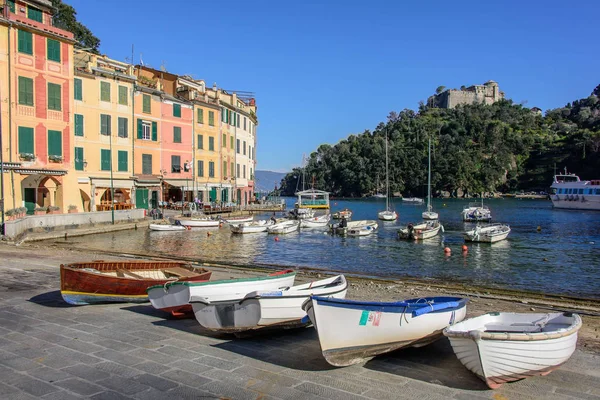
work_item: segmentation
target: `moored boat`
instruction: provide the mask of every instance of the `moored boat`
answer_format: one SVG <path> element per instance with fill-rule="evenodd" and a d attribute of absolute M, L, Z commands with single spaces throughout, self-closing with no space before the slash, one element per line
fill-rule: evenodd
<path fill-rule="evenodd" d="M 313 218 L 315 214 L 314 210 L 310 208 L 295 208 L 291 210 L 290 209 L 289 214 L 290 218 L 300 220 Z"/>
<path fill-rule="evenodd" d="M 295 220 L 284 220 L 286 221 L 279 222 L 272 225 L 267 228 L 267 232 L 271 234 L 287 234 L 299 230 L 299 221 Z"/>
<path fill-rule="evenodd" d="M 296 273 L 292 270 L 288 269 L 265 276 L 237 279 L 223 280 L 199 283 L 189 282 L 179 282 L 167 283 L 163 285 L 157 285 L 147 288 L 148 297 L 154 308 L 173 313 L 173 315 L 180 315 L 187 312 L 191 312 L 192 308 L 189 302 L 191 296 L 203 297 L 210 301 L 218 301 L 236 296 L 242 296 L 250 292 L 258 290 L 276 290 L 282 288 L 293 286 Z"/>
<path fill-rule="evenodd" d="M 300 222 L 300 228 L 322 228 L 327 227 L 328 224 L 330 220 L 331 216 L 330 214 L 326 214 L 317 217 L 306 219 L 302 219 Z"/>
<path fill-rule="evenodd" d="M 566 313 L 503 313 L 493 312 L 458 323 L 445 329 L 443 334 L 448 337 L 456 355 L 463 365 L 486 383 L 490 388 L 495 389 L 504 383 L 538 375 L 546 375 L 567 361 L 576 349 L 577 333 L 583 324 L 578 314 Z"/>
<path fill-rule="evenodd" d="M 256 221 L 230 225 L 230 229 L 232 233 L 238 234 L 255 233 L 266 232 L 268 227 L 272 225 L 271 221 L 260 220 Z"/>
<path fill-rule="evenodd" d="M 289 328 L 308 325 L 309 321 L 306 317 L 306 313 L 302 308 L 302 304 L 312 295 L 339 298 L 345 298 L 348 286 L 346 279 L 343 275 L 339 275 L 321 280 L 273 291 L 254 291 L 244 295 L 233 294 L 231 298 L 218 301 L 212 301 L 200 296 L 192 296 L 190 300 L 197 320 L 205 328 L 216 331 L 229 332 L 236 332 L 273 326 Z"/>
<path fill-rule="evenodd" d="M 246 216 L 230 217 L 226 218 L 222 218 L 222 221 L 228 224 L 237 224 L 250 222 L 254 221 L 254 216 L 252 215 L 248 215 Z"/>
<path fill-rule="evenodd" d="M 365 227 L 353 228 L 347 229 L 346 234 L 348 236 L 355 237 L 359 237 L 368 236 L 374 233 L 376 231 L 371 226 L 367 226 Z"/>
<path fill-rule="evenodd" d="M 403 196 L 402 200 L 403 202 L 411 204 L 423 204 L 423 202 L 424 202 L 422 198 L 413 197 L 405 198 Z"/>
<path fill-rule="evenodd" d="M 378 213 L 378 219 L 385 221 L 394 221 L 398 219 L 398 215 L 396 211 L 390 210 L 386 210 Z"/>
<path fill-rule="evenodd" d="M 565 168 L 565 173 L 555 175 L 551 187 L 552 193 L 550 197 L 554 208 L 565 209 L 600 210 L 600 179 L 586 181 L 582 181 L 576 174 L 568 174 Z"/>
<path fill-rule="evenodd" d="M 177 220 L 182 225 L 192 227 L 218 227 L 222 222 L 217 219 L 212 219 L 208 217 L 194 217 L 190 218 L 181 218 Z"/>
<path fill-rule="evenodd" d="M 167 223 L 157 223 L 153 224 L 149 224 L 149 229 L 153 231 L 182 231 L 189 230 L 189 228 L 182 225 L 173 224 Z"/>
<path fill-rule="evenodd" d="M 145 291 L 149 286 L 158 285 L 163 285 L 168 282 L 179 281 L 191 281 L 195 282 L 208 281 L 211 275 L 211 271 L 201 268 L 196 268 L 185 262 L 131 261 L 93 261 L 60 265 L 61 289 L 61 295 L 67 303 L 75 305 L 116 302 L 148 302 L 148 296 Z"/>
<path fill-rule="evenodd" d="M 442 330 L 452 323 L 464 319 L 466 312 L 466 299 L 454 297 L 431 297 L 393 302 L 377 302 L 330 299 L 313 296 L 302 305 L 318 333 L 319 340 L 323 355 L 330 364 L 336 366 L 347 366 L 371 359 L 375 356 L 409 346 L 418 347 L 431 343 L 442 336 Z"/>
<path fill-rule="evenodd" d="M 490 222 L 492 218 L 491 212 L 489 208 L 483 204 L 483 192 L 481 198 L 481 203 L 473 202 L 469 203 L 469 205 L 464 207 L 461 213 L 463 221 L 468 222 Z"/>
<path fill-rule="evenodd" d="M 465 241 L 476 242 L 483 242 L 492 243 L 500 241 L 506 239 L 509 234 L 511 230 L 509 225 L 497 223 L 498 224 L 492 224 L 485 226 L 480 226 L 478 225 L 475 229 L 468 231 L 463 234 Z"/>
<path fill-rule="evenodd" d="M 345 209 L 339 211 L 332 214 L 332 218 L 335 219 L 351 219 L 352 215 L 352 211 L 350 209 L 346 208 L 343 208 Z"/>
<path fill-rule="evenodd" d="M 330 232 L 340 235 L 346 235 L 350 229 L 351 230 L 367 229 L 375 230 L 378 228 L 378 224 L 376 220 L 362 220 L 352 221 L 342 220 L 339 224 L 330 224 Z"/>
<path fill-rule="evenodd" d="M 438 220 L 430 220 L 419 224 L 409 224 L 404 228 L 398 230 L 398 238 L 408 240 L 422 240 L 431 238 L 437 235 L 441 229 L 443 232 L 443 227 Z"/>

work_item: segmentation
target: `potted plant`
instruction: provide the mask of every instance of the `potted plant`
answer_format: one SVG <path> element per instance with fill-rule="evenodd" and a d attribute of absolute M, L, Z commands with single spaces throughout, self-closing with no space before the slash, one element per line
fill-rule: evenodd
<path fill-rule="evenodd" d="M 14 220 L 15 218 L 16 210 L 14 209 L 10 209 L 5 212 L 6 217 L 7 216 L 7 221 Z"/>
<path fill-rule="evenodd" d="M 49 206 L 48 209 L 48 214 L 59 214 L 60 212 L 60 207 L 56 206 Z"/>
<path fill-rule="evenodd" d="M 68 207 L 68 213 L 77 213 L 78 211 L 77 206 L 72 204 L 71 203 Z"/>
<path fill-rule="evenodd" d="M 47 212 L 47 207 L 36 207 L 34 210 L 34 215 L 45 215 Z"/>

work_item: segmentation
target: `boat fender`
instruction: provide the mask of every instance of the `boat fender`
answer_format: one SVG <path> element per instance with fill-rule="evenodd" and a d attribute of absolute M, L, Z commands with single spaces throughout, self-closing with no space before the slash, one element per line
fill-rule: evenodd
<path fill-rule="evenodd" d="M 444 226 L 440 224 L 441 232 L 444 233 L 445 233 L 445 231 Z"/>
<path fill-rule="evenodd" d="M 483 331 L 477 330 L 471 330 L 473 331 L 469 331 L 469 335 L 473 340 L 477 341 L 481 340 L 482 332 Z"/>

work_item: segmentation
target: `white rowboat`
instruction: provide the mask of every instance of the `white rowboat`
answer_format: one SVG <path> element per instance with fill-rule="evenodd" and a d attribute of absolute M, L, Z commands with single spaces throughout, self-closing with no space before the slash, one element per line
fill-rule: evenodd
<path fill-rule="evenodd" d="M 273 225 L 271 221 L 260 220 L 258 221 L 235 224 L 230 225 L 231 232 L 236 234 L 255 233 L 266 232 L 269 225 Z"/>
<path fill-rule="evenodd" d="M 190 300 L 197 320 L 205 328 L 216 331 L 229 332 L 237 332 L 268 327 L 279 327 L 288 328 L 304 326 L 311 322 L 306 318 L 306 313 L 301 306 L 311 295 L 339 298 L 345 298 L 348 285 L 344 276 L 340 275 L 329 278 L 275 291 L 255 291 L 241 296 L 235 296 L 229 299 L 216 302 L 211 302 L 202 297 L 192 296 Z"/>
<path fill-rule="evenodd" d="M 250 292 L 258 290 L 275 290 L 293 285 L 296 273 L 292 270 L 285 270 L 266 276 L 247 278 L 204 282 L 200 283 L 190 282 L 170 282 L 164 285 L 151 286 L 147 290 L 149 300 L 154 308 L 173 313 L 175 315 L 179 315 L 183 313 L 191 311 L 192 307 L 189 303 L 191 296 L 205 297 L 208 301 L 218 301 L 230 298 L 234 296 L 242 297 Z"/>
<path fill-rule="evenodd" d="M 419 204 L 423 204 L 423 199 L 414 197 L 409 197 L 411 198 L 402 198 L 402 201 L 408 203 Z"/>
<path fill-rule="evenodd" d="M 418 347 L 431 343 L 442 336 L 442 330 L 452 323 L 464 319 L 466 312 L 466 299 L 454 297 L 434 297 L 408 300 L 390 303 L 331 299 L 313 296 L 302 305 L 318 333 L 319 340 L 323 355 L 329 364 L 336 366 L 348 366 L 368 360 L 375 356 L 409 346 Z"/>
<path fill-rule="evenodd" d="M 397 213 L 395 211 L 387 210 L 386 211 L 382 211 L 378 213 L 378 217 L 380 220 L 389 221 L 395 221 L 398 217 Z"/>
<path fill-rule="evenodd" d="M 324 215 L 308 219 L 304 219 L 300 220 L 300 228 L 320 228 L 327 227 L 328 224 L 331 218 L 331 214 L 326 214 Z"/>
<path fill-rule="evenodd" d="M 345 228 L 339 224 L 334 224 L 330 225 L 331 232 L 341 235 L 346 235 L 349 230 L 356 230 L 370 228 L 371 230 L 375 230 L 378 228 L 378 224 L 376 220 L 359 220 L 355 221 L 351 221 L 347 222 Z"/>
<path fill-rule="evenodd" d="M 180 225 L 168 224 L 149 224 L 149 229 L 153 231 L 184 231 L 189 229 L 184 226 Z"/>
<path fill-rule="evenodd" d="M 398 238 L 408 240 L 422 240 L 431 238 L 437 235 L 441 229 L 443 232 L 443 226 L 436 220 L 432 220 L 416 225 L 408 224 L 407 227 L 398 230 Z"/>
<path fill-rule="evenodd" d="M 465 241 L 476 242 L 481 242 L 492 243 L 500 241 L 506 239 L 511 231 L 509 225 L 503 224 L 493 224 L 486 226 L 478 226 L 473 230 L 468 231 L 463 234 Z"/>
<path fill-rule="evenodd" d="M 347 230 L 346 235 L 354 237 L 357 237 L 368 236 L 375 232 L 375 229 L 374 229 L 369 226 L 365 227 L 357 228 L 352 228 Z"/>
<path fill-rule="evenodd" d="M 248 215 L 250 216 L 243 216 L 227 218 L 223 218 L 222 220 L 227 223 L 230 224 L 237 224 L 251 222 L 255 219 L 253 215 Z"/>
<path fill-rule="evenodd" d="M 500 313 L 496 312 L 469 319 L 445 329 L 444 333 L 449 339 L 455 353 L 463 365 L 474 373 L 493 389 L 497 388 L 504 383 L 538 375 L 546 375 L 567 361 L 576 348 L 577 334 L 582 325 L 581 319 L 577 314 L 567 313 Z"/>
<path fill-rule="evenodd" d="M 285 220 L 287 221 L 280 222 L 272 225 L 267 228 L 267 232 L 271 234 L 287 234 L 299 230 L 299 220 Z"/>
<path fill-rule="evenodd" d="M 219 220 L 207 218 L 191 218 L 189 219 L 181 219 L 177 220 L 181 223 L 181 225 L 192 227 L 217 227 L 219 226 L 221 222 Z"/>

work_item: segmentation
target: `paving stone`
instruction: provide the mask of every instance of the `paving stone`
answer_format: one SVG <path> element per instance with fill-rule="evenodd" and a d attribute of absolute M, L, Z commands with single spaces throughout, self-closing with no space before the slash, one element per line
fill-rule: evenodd
<path fill-rule="evenodd" d="M 103 391 L 104 389 L 97 385 L 83 380 L 78 378 L 73 378 L 62 381 L 56 383 L 56 385 L 75 393 L 82 395 L 89 396 Z"/>
<path fill-rule="evenodd" d="M 197 358 L 192 361 L 216 368 L 229 371 L 233 370 L 237 368 L 241 367 L 241 364 L 235 363 L 217 358 L 210 356 L 202 356 L 204 357 Z"/>
<path fill-rule="evenodd" d="M 41 397 L 41 399 L 48 400 L 75 400 L 84 399 L 85 397 L 78 395 L 73 394 L 63 390 L 59 390 L 61 391 L 54 392 Z"/>
<path fill-rule="evenodd" d="M 179 386 L 168 391 L 167 394 L 174 396 L 179 399 L 185 399 L 196 400 L 200 399 L 204 400 L 217 399 L 223 399 L 220 397 L 218 397 L 208 392 L 198 389 L 185 386 Z"/>
<path fill-rule="evenodd" d="M 201 345 L 199 346 L 195 346 L 190 348 L 190 350 L 201 355 L 206 355 L 215 357 L 229 361 L 235 361 L 244 358 L 238 354 L 234 353 L 230 351 L 211 346 Z"/>
<path fill-rule="evenodd" d="M 110 375 L 109 373 L 98 369 L 98 367 L 79 364 L 74 366 L 63 368 L 62 370 L 69 374 L 80 378 L 85 380 L 94 382 L 95 381 L 104 379 L 109 377 Z"/>
<path fill-rule="evenodd" d="M 179 357 L 172 356 L 153 350 L 146 349 L 142 348 L 135 348 L 135 349 L 127 352 L 126 354 L 146 360 L 149 360 L 162 363 L 167 364 L 180 360 Z"/>
<path fill-rule="evenodd" d="M 169 379 L 173 381 L 181 383 L 181 384 L 193 387 L 200 387 L 213 380 L 188 372 L 178 369 L 172 369 L 168 371 L 161 374 L 162 377 Z"/>
<path fill-rule="evenodd" d="M 248 385 L 247 388 L 257 393 L 257 398 L 263 398 L 260 396 L 268 395 L 276 398 L 288 400 L 320 399 L 324 399 L 325 398 L 312 394 L 311 394 L 288 387 L 284 387 L 270 383 L 261 381 L 256 382 Z"/>
<path fill-rule="evenodd" d="M 151 361 L 148 361 L 137 364 L 132 368 L 138 369 L 147 373 L 152 374 L 161 374 L 172 369 L 170 366 L 166 366 L 162 364 Z"/>
<path fill-rule="evenodd" d="M 55 382 L 60 380 L 67 379 L 72 377 L 72 375 L 62 370 L 43 366 L 38 368 L 28 371 L 28 375 L 49 383 Z"/>
<path fill-rule="evenodd" d="M 125 352 L 130 351 L 136 349 L 136 347 L 130 344 L 124 343 L 110 339 L 103 338 L 105 339 L 96 340 L 94 343 L 99 346 L 121 352 Z"/>
<path fill-rule="evenodd" d="M 581 387 L 581 390 L 576 391 L 568 389 L 560 388 L 556 388 L 555 393 L 562 395 L 570 396 L 575 398 L 589 400 L 600 400 L 600 395 L 597 395 L 585 392 L 583 392 L 589 388 L 583 387 Z"/>
<path fill-rule="evenodd" d="M 56 346 L 49 349 L 48 352 L 71 360 L 75 360 L 81 363 L 86 364 L 92 364 L 104 361 L 97 357 L 74 350 L 61 346 Z"/>
<path fill-rule="evenodd" d="M 180 348 L 168 345 L 156 349 L 156 351 L 160 353 L 183 359 L 191 360 L 197 358 L 200 354 L 190 351 L 186 348 Z"/>
<path fill-rule="evenodd" d="M 326 386 L 320 385 L 310 382 L 304 382 L 299 385 L 293 388 L 294 389 L 329 399 L 335 400 L 336 399 L 342 400 L 361 399 L 365 400 L 365 397 L 354 394 L 336 389 Z"/>
<path fill-rule="evenodd" d="M 351 393 L 360 394 L 366 392 L 369 388 L 354 383 L 354 382 L 341 379 L 337 379 L 322 375 L 316 372 L 285 370 L 283 374 L 294 378 L 301 381 L 306 381 L 337 389 Z"/>
<path fill-rule="evenodd" d="M 99 351 L 103 350 L 104 348 L 100 346 L 90 343 L 84 342 L 80 340 L 76 339 L 66 339 L 56 344 L 67 348 L 71 350 L 77 351 L 82 353 L 89 354 Z"/>
<path fill-rule="evenodd" d="M 213 381 L 203 386 L 202 389 L 211 393 L 221 398 L 222 397 L 239 400 L 255 400 L 259 398 L 264 399 L 257 392 L 236 386 L 223 382 Z"/>
<path fill-rule="evenodd" d="M 59 389 L 55 386 L 32 377 L 26 375 L 22 375 L 17 379 L 11 380 L 10 383 L 11 385 L 16 387 L 29 394 L 40 397 L 46 394 L 58 391 Z"/>
<path fill-rule="evenodd" d="M 170 367 L 178 368 L 185 371 L 195 374 L 201 374 L 207 371 L 215 369 L 213 367 L 206 365 L 187 360 L 180 360 L 167 365 Z"/>
<path fill-rule="evenodd" d="M 180 400 L 176 392 L 170 393 L 153 388 L 150 388 L 149 390 L 132 395 L 133 398 L 143 400 Z M 225 400 L 227 399 L 222 399 Z"/>
<path fill-rule="evenodd" d="M 247 366 L 243 366 L 243 367 L 236 369 L 235 373 L 267 382 L 275 384 L 279 386 L 291 387 L 297 385 L 303 381 L 291 377 L 256 368 Z"/>
<path fill-rule="evenodd" d="M 124 353 L 110 349 L 107 349 L 94 353 L 94 356 L 107 360 L 121 364 L 125 365 L 130 366 L 141 363 L 144 359 L 131 355 L 128 353 Z"/>
<path fill-rule="evenodd" d="M 407 393 L 400 391 L 393 393 L 386 391 L 375 389 L 371 389 L 362 395 L 368 398 L 379 400 L 403 400 L 416 399 L 416 398 L 425 400 L 443 400 L 448 399 L 448 397 L 439 395 L 437 394 L 424 392 L 419 395 L 419 397 L 413 397 L 415 392 Z M 477 397 L 471 397 L 475 399 Z"/>
<path fill-rule="evenodd" d="M 35 360 L 42 364 L 52 368 L 60 369 L 67 366 L 70 366 L 79 364 L 79 361 L 62 357 L 56 354 L 50 353 L 46 355 Z"/>
<path fill-rule="evenodd" d="M 102 371 L 117 375 L 123 377 L 127 378 L 131 378 L 143 374 L 139 370 L 116 363 L 108 361 L 103 363 L 95 364 L 94 367 Z"/>
<path fill-rule="evenodd" d="M 164 379 L 159 377 L 155 375 L 146 374 L 142 374 L 133 378 L 136 382 L 153 387 L 154 388 L 163 391 L 176 387 L 178 384 L 170 380 Z"/>
<path fill-rule="evenodd" d="M 120 400 L 131 399 L 131 397 L 123 395 L 114 391 L 104 391 L 106 392 L 99 393 L 90 397 L 90 399 L 97 400 Z"/>
<path fill-rule="evenodd" d="M 107 378 L 96 382 L 97 384 L 125 395 L 130 395 L 144 391 L 149 390 L 149 385 L 141 384 L 134 381 L 130 378 L 123 378 L 119 376 L 113 375 Z"/>
<path fill-rule="evenodd" d="M 0 364 L 14 369 L 20 371 L 26 371 L 34 369 L 40 367 L 39 363 L 16 355 L 11 355 L 10 357 L 4 358 L 0 358 Z"/>

